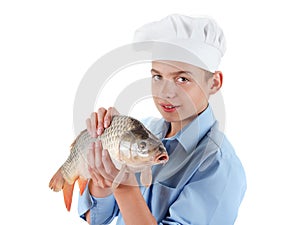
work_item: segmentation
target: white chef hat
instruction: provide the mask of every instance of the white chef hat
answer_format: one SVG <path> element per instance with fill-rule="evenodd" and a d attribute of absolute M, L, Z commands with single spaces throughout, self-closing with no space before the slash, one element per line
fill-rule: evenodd
<path fill-rule="evenodd" d="M 222 29 L 217 25 L 215 21 L 209 18 L 205 18 L 199 17 L 195 18 L 177 14 L 172 14 L 161 20 L 147 24 L 136 30 L 134 38 L 134 42 L 146 42 L 151 41 L 170 44 L 177 46 L 188 51 L 199 59 L 189 61 L 186 57 L 179 61 L 184 61 L 214 73 L 218 69 L 221 59 L 225 52 L 226 47 L 225 38 Z M 165 60 L 174 60 L 178 61 L 178 50 L 176 54 L 168 54 L 168 58 Z"/>

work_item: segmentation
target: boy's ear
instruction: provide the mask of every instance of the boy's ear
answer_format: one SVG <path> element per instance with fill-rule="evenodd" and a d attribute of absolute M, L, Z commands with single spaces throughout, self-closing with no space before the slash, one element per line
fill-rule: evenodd
<path fill-rule="evenodd" d="M 223 79 L 223 75 L 221 71 L 217 71 L 213 74 L 213 78 L 212 76 L 211 81 L 209 85 L 210 85 L 210 94 L 214 94 L 222 87 Z"/>

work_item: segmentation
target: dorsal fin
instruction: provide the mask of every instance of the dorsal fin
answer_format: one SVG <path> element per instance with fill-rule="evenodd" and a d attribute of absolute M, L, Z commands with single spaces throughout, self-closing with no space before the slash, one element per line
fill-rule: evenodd
<path fill-rule="evenodd" d="M 72 150 L 78 140 L 83 134 L 87 132 L 87 129 L 84 130 L 80 132 L 80 133 L 75 139 L 70 146 L 70 150 Z"/>

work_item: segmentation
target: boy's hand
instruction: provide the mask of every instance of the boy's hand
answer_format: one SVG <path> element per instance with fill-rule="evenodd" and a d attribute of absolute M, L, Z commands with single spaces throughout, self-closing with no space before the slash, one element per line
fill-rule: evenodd
<path fill-rule="evenodd" d="M 100 108 L 99 108 L 97 112 L 93 112 L 91 115 L 91 117 L 86 120 L 87 129 L 91 136 L 95 138 L 103 133 L 104 129 L 108 127 L 109 127 L 110 124 L 113 116 L 115 115 L 119 115 L 119 112 L 113 107 L 106 109 L 102 107 Z"/>
<path fill-rule="evenodd" d="M 89 184 L 90 193 L 96 197 L 103 197 L 107 196 L 112 193 L 111 187 L 113 182 L 114 178 L 118 175 L 119 171 L 114 165 L 110 157 L 108 152 L 102 148 L 102 145 L 100 141 L 91 144 L 90 147 L 87 159 L 88 159 L 88 166 L 89 172 L 91 176 L 91 180 Z"/>
<path fill-rule="evenodd" d="M 118 171 L 115 167 L 107 151 L 102 149 L 101 142 L 97 141 L 89 146 L 90 149 L 88 155 L 88 165 L 90 174 L 92 179 L 90 180 L 89 185 L 90 193 L 95 196 L 100 196 L 104 197 L 111 193 L 110 187 L 112 182 L 114 178 L 118 173 Z M 99 111 L 91 113 L 91 117 L 86 120 L 87 129 L 90 135 L 95 138 L 103 133 L 104 129 L 110 126 L 113 115 L 119 115 L 119 112 L 115 108 L 111 107 L 107 109 L 102 107 L 97 110 Z"/>

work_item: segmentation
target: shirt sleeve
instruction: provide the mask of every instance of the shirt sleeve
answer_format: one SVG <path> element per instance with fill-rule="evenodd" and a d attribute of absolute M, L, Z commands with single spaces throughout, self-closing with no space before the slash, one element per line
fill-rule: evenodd
<path fill-rule="evenodd" d="M 225 158 L 227 159 L 216 160 L 204 171 L 198 170 L 189 183 L 184 188 L 174 203 L 169 208 L 168 216 L 159 223 L 160 225 L 167 224 L 175 224 L 212 225 L 233 225 L 237 216 L 238 210 L 246 189 L 245 177 L 243 169 L 240 163 L 233 158 Z"/>
<path fill-rule="evenodd" d="M 89 192 L 88 188 L 88 184 L 82 196 L 79 196 L 78 203 L 78 212 L 81 218 L 85 220 L 86 220 L 85 215 L 85 214 L 89 209 L 90 211 L 90 217 L 91 225 L 104 224 L 108 224 L 113 220 L 115 216 L 117 216 L 119 210 L 113 195 L 103 198 L 96 198 L 92 196 Z"/>

